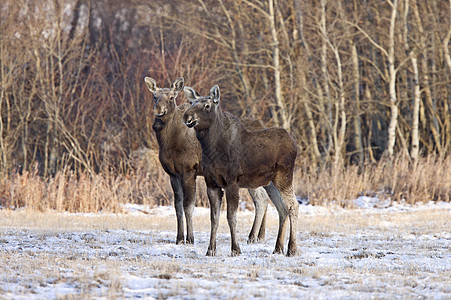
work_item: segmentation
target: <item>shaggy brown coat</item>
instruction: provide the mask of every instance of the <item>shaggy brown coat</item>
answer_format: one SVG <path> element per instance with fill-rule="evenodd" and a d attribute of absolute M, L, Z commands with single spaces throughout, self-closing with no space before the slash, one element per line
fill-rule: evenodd
<path fill-rule="evenodd" d="M 193 212 L 196 196 L 196 176 L 202 176 L 201 159 L 201 148 L 194 131 L 183 124 L 182 119 L 184 113 L 189 108 L 190 104 L 177 105 L 175 100 L 179 92 L 183 89 L 184 81 L 182 77 L 176 79 L 169 88 L 160 88 L 154 79 L 146 77 L 145 82 L 149 90 L 153 93 L 155 101 L 154 109 L 155 119 L 153 126 L 159 146 L 159 160 L 165 172 L 169 174 L 174 196 L 174 202 L 177 220 L 177 233 L 176 244 L 185 243 L 184 232 L 184 224 L 183 215 L 185 215 L 187 231 L 186 243 L 194 243 L 193 226 Z M 265 224 L 268 199 L 266 192 L 262 189 L 253 190 L 249 188 L 249 193 L 253 199 L 255 207 L 255 217 L 253 226 L 249 236 L 248 243 L 253 243 L 263 239 L 265 235 Z M 245 125 L 257 130 L 263 128 L 262 122 L 253 120 L 245 120 Z"/>
<path fill-rule="evenodd" d="M 202 157 L 204 176 L 209 189 L 212 212 L 212 224 L 210 244 L 206 255 L 215 255 L 216 247 L 216 235 L 219 218 L 219 189 L 224 188 L 226 192 L 227 202 L 227 217 L 231 233 L 231 244 L 232 255 L 237 255 L 241 252 L 236 239 L 236 215 L 239 199 L 238 188 L 255 188 L 263 186 L 278 210 L 279 216 L 279 231 L 274 253 L 283 253 L 284 244 L 288 215 L 290 222 L 290 234 L 287 255 L 291 256 L 296 254 L 297 250 L 296 238 L 297 228 L 298 205 L 293 190 L 293 174 L 297 152 L 296 142 L 286 130 L 281 128 L 271 128 L 254 131 L 250 131 L 244 127 L 241 121 L 230 113 L 223 112 L 219 106 L 220 94 L 218 86 L 213 86 L 209 96 L 200 96 L 196 91 L 189 87 L 185 87 L 184 92 L 193 105 L 184 114 L 183 121 L 189 128 L 195 128 L 197 137 L 202 147 Z"/>

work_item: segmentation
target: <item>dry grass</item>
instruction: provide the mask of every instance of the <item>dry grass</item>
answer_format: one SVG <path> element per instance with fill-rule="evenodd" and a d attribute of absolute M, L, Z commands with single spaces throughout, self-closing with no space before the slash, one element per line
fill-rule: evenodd
<path fill-rule="evenodd" d="M 418 235 L 432 234 L 436 232 L 442 232 L 449 224 L 449 211 L 438 209 L 427 209 L 415 211 L 392 213 L 386 213 L 383 209 L 378 213 L 374 211 L 370 213 L 355 213 L 355 210 L 338 210 L 332 206 L 325 209 L 324 214 L 300 214 L 299 225 L 299 232 L 309 232 L 310 235 L 327 236 L 331 233 L 338 231 L 344 234 L 353 234 L 367 228 L 378 226 L 380 231 L 390 236 L 395 231 L 399 233 L 407 232 Z M 53 211 L 41 212 L 30 210 L 13 211 L 9 210 L 0 210 L 0 228 L 12 228 L 21 229 L 34 228 L 38 230 L 68 232 L 92 230 L 141 230 L 174 231 L 176 222 L 175 212 L 170 215 L 160 215 L 151 213 L 135 214 L 126 213 L 118 214 L 94 214 L 90 215 L 78 214 L 63 214 Z M 209 213 L 199 213 L 197 208 L 194 218 L 194 231 L 208 231 L 210 227 Z M 238 221 L 239 231 L 247 234 L 252 225 L 253 219 L 253 213 L 244 211 L 239 213 L 241 217 Z M 278 232 L 278 217 L 274 207 L 272 212 L 267 217 L 267 232 Z M 226 211 L 221 212 L 218 233 L 229 234 L 229 229 L 226 218 Z M 390 227 L 384 227 L 383 223 L 390 224 Z"/>
<path fill-rule="evenodd" d="M 272 209 L 269 220 L 267 242 L 255 245 L 246 245 L 244 241 L 252 220 L 252 213 L 240 212 L 238 233 L 242 242 L 243 254 L 239 257 L 230 257 L 227 223 L 223 218 L 220 223 L 226 234 L 218 235 L 218 258 L 208 258 L 203 255 L 207 246 L 209 226 L 202 228 L 203 224 L 209 224 L 208 214 L 198 215 L 195 220 L 196 245 L 175 246 L 175 220 L 172 215 L 144 214 L 95 214 L 91 215 L 48 212 L 0 210 L 1 251 L 0 260 L 0 283 L 9 293 L 7 299 L 35 295 L 39 297 L 52 296 L 47 290 L 56 291 L 56 299 L 63 297 L 81 299 L 96 297 L 121 298 L 144 296 L 148 296 L 166 298 L 173 296 L 182 298 L 203 295 L 208 290 L 211 298 L 255 297 L 278 298 L 276 292 L 285 291 L 281 298 L 295 297 L 312 298 L 338 294 L 345 298 L 391 298 L 402 295 L 402 299 L 422 295 L 439 298 L 450 291 L 446 283 L 450 273 L 447 264 L 449 228 L 449 209 L 427 209 L 392 212 L 385 210 L 355 211 L 357 210 L 320 209 L 319 214 L 301 214 L 299 221 L 299 245 L 302 251 L 298 257 L 290 258 L 271 254 L 277 231 L 277 213 Z M 131 285 L 127 282 L 132 277 L 145 283 L 141 291 L 129 292 Z M 65 287 L 71 287 L 70 293 L 64 294 Z M 424 287 L 417 291 L 416 286 Z"/>
<path fill-rule="evenodd" d="M 361 168 L 353 166 L 325 169 L 316 174 L 306 174 L 300 167 L 295 175 L 297 185 L 296 190 L 297 194 L 309 198 L 310 203 L 317 205 L 336 203 L 344 207 L 352 207 L 353 201 L 348 201 L 363 195 L 370 196 L 376 196 L 383 200 L 399 201 L 404 200 L 411 204 L 419 202 L 438 201 L 451 202 L 451 156 L 445 159 L 434 156 L 424 157 L 413 163 L 402 157 L 398 157 L 392 162 L 384 161 Z"/>
<path fill-rule="evenodd" d="M 13 209 L 23 207 L 33 210 L 42 211 L 50 210 L 74 212 L 97 212 L 101 211 L 120 212 L 122 203 L 133 203 L 153 205 L 172 205 L 172 192 L 167 174 L 162 170 L 155 152 L 150 151 L 136 154 L 136 171 L 127 175 L 114 175 L 108 172 L 92 175 L 86 174 L 76 175 L 70 171 L 64 170 L 57 173 L 54 177 L 46 179 L 31 173 L 16 174 L 0 179 L 0 206 Z M 302 166 L 296 170 L 295 177 L 296 194 L 308 198 L 313 205 L 321 205 L 335 203 L 345 207 L 352 207 L 354 199 L 362 195 L 376 196 L 394 201 L 405 200 L 410 203 L 433 201 L 451 201 L 451 157 L 444 159 L 433 156 L 421 158 L 414 164 L 403 158 L 397 158 L 391 163 L 384 161 L 361 168 L 353 166 L 324 169 L 316 174 L 304 172 Z M 207 207 L 208 203 L 204 180 L 199 177 L 197 205 Z M 251 199 L 243 189 L 241 195 L 248 208 L 253 208 Z"/>

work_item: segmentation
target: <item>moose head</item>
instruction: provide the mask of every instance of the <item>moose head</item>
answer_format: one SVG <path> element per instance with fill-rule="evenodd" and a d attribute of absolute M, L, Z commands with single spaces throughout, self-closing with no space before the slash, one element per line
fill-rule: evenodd
<path fill-rule="evenodd" d="M 171 118 L 174 113 L 177 106 L 175 100 L 179 92 L 183 89 L 184 85 L 184 78 L 182 77 L 177 78 L 172 84 L 170 88 L 160 88 L 158 84 L 154 79 L 146 76 L 144 80 L 149 91 L 153 93 L 155 101 L 154 110 L 155 117 L 163 120 L 164 121 Z"/>
<path fill-rule="evenodd" d="M 183 121 L 185 125 L 191 128 L 194 127 L 196 131 L 201 131 L 208 128 L 211 124 L 216 114 L 217 110 L 219 106 L 220 98 L 220 91 L 218 85 L 214 85 L 210 90 L 210 94 L 207 96 L 201 96 L 197 91 L 190 87 L 185 87 L 184 92 L 186 96 L 190 102 L 192 106 L 186 111 L 183 117 Z"/>

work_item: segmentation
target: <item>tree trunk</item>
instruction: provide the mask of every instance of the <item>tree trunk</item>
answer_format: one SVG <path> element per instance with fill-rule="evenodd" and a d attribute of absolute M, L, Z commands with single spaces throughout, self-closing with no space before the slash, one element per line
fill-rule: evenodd
<path fill-rule="evenodd" d="M 440 126 L 440 119 L 437 112 L 435 101 L 432 96 L 429 79 L 428 61 L 428 53 L 427 51 L 428 45 L 426 45 L 425 32 L 423 27 L 421 18 L 419 12 L 418 5 L 416 0 L 412 0 L 415 19 L 419 30 L 420 37 L 419 46 L 421 54 L 420 58 L 421 60 L 422 79 L 423 91 L 424 89 L 426 103 L 431 116 L 432 122 L 430 122 L 430 129 L 434 139 L 435 147 L 440 155 L 442 151 L 441 149 Z"/>
<path fill-rule="evenodd" d="M 248 67 L 243 66 L 241 71 L 242 75 L 242 80 L 246 99 L 245 100 L 246 106 L 247 106 L 245 110 L 242 110 L 253 115 L 255 112 L 255 106 L 253 105 L 255 98 L 255 94 L 252 88 L 252 84 L 248 74 Z M 243 48 L 241 52 L 243 53 L 244 60 L 247 60 L 249 53 L 249 49 L 246 38 L 245 30 L 241 18 L 237 18 L 240 41 Z M 239 9 L 236 1 L 235 6 L 237 10 Z"/>
<path fill-rule="evenodd" d="M 336 136 L 336 139 L 334 143 L 335 147 L 334 160 L 335 167 L 342 161 L 342 153 L 344 146 L 345 137 L 346 131 L 346 123 L 347 118 L 345 108 L 345 94 L 343 82 L 343 76 L 341 60 L 339 52 L 337 48 L 330 44 L 334 53 L 336 59 L 338 75 L 338 86 L 339 92 L 338 99 L 336 99 L 336 105 L 337 109 L 336 118 L 334 128 L 334 136 Z M 338 120 L 340 120 L 340 128 L 338 128 Z"/>
<path fill-rule="evenodd" d="M 363 164 L 364 158 L 362 138 L 361 122 L 360 115 L 360 85 L 359 64 L 359 60 L 357 50 L 355 43 L 351 39 L 353 70 L 355 99 L 354 104 L 354 140 L 357 156 L 357 160 L 359 165 Z"/>
<path fill-rule="evenodd" d="M 388 53 L 389 73 L 389 84 L 390 106 L 391 114 L 389 126 L 388 131 L 388 136 L 387 153 L 391 161 L 394 156 L 394 148 L 396 140 L 396 130 L 398 119 L 398 111 L 396 89 L 396 71 L 394 63 L 394 38 L 395 24 L 397 13 L 398 0 L 394 0 L 393 3 L 392 12 L 390 21 L 389 38 L 389 49 Z"/>
<path fill-rule="evenodd" d="M 277 108 L 278 113 L 281 119 L 281 124 L 278 124 L 289 131 L 290 125 L 287 118 L 285 104 L 282 97 L 282 90 L 280 74 L 280 56 L 279 42 L 277 34 L 276 25 L 276 20 L 274 6 L 277 5 L 277 0 L 269 0 L 268 4 L 269 6 L 269 22 L 270 26 L 273 45 L 273 63 L 274 73 L 275 95 L 275 100 Z"/>
<path fill-rule="evenodd" d="M 451 109 L 448 103 L 449 99 L 445 98 L 444 101 L 445 128 L 446 132 L 446 143 L 444 149 L 445 153 L 447 151 L 451 151 L 451 149 L 449 149 L 451 145 Z M 451 72 L 451 58 L 449 50 L 449 43 L 451 36 L 451 21 L 449 21 L 449 26 L 447 34 L 443 42 L 444 55 L 446 63 L 448 67 L 448 76 L 450 76 Z M 449 2 L 449 20 L 451 20 L 451 0 Z"/>
<path fill-rule="evenodd" d="M 410 51 L 409 40 L 408 38 L 409 34 L 408 18 L 409 12 L 409 1 L 405 1 L 403 20 L 404 24 L 403 40 L 406 52 L 409 56 L 411 60 L 413 71 L 414 90 L 412 114 L 411 141 L 411 147 L 410 156 L 414 163 L 417 159 L 419 154 L 419 118 L 421 98 L 419 81 L 418 62 L 414 51 Z"/>
<path fill-rule="evenodd" d="M 1 173 L 7 173 L 8 169 L 8 154 L 6 142 L 4 138 L 5 134 L 4 131 L 4 127 L 2 114 L 3 108 L 3 102 L 5 98 L 6 83 L 5 81 L 6 77 L 4 73 L 5 73 L 5 69 L 2 64 L 3 64 L 3 45 L 0 43 L 0 56 L 2 59 L 0 59 L 0 77 L 1 81 L 0 90 L 0 145 L 1 157 Z"/>
<path fill-rule="evenodd" d="M 296 17 L 297 31 L 293 34 L 295 39 L 299 38 L 302 43 L 301 46 L 304 47 L 308 55 L 311 55 L 311 51 L 304 34 L 303 21 L 300 0 L 294 0 L 293 6 L 294 6 L 295 13 Z"/>
<path fill-rule="evenodd" d="M 368 159 L 373 163 L 377 161 L 375 157 L 374 156 L 373 148 L 372 147 L 373 127 L 373 121 L 371 115 L 368 118 L 367 124 L 368 128 L 368 135 L 366 140 L 367 146 Z M 365 101 L 369 103 L 372 101 L 373 97 L 371 93 L 370 89 L 367 84 L 365 87 L 364 97 Z"/>
<path fill-rule="evenodd" d="M 251 89 L 250 81 L 247 75 L 244 71 L 245 65 L 244 67 L 245 63 L 239 58 L 237 46 L 237 36 L 235 27 L 231 15 L 225 6 L 222 0 L 220 0 L 221 7 L 226 17 L 230 30 L 231 34 L 230 39 L 230 46 L 233 60 L 235 64 L 235 69 L 242 85 L 243 92 L 244 92 L 245 101 L 247 107 L 243 107 L 242 111 L 246 111 L 249 113 L 248 109 L 249 109 L 253 99 L 251 99 L 250 91 Z M 247 47 L 245 46 L 242 52 L 246 58 L 248 54 Z M 241 25 L 241 20 L 238 19 L 239 30 Z M 246 46 L 246 42 L 242 43 Z"/>
<path fill-rule="evenodd" d="M 77 0 L 73 11 L 72 18 L 71 27 L 68 38 L 68 42 L 72 41 L 74 39 L 80 15 L 80 11 L 82 3 L 82 1 L 81 0 Z"/>
<path fill-rule="evenodd" d="M 332 103 L 330 94 L 329 81 L 329 76 L 327 68 L 327 43 L 324 38 L 321 49 L 321 71 L 323 75 L 324 83 L 324 88 L 326 99 L 327 111 L 328 123 L 333 125 Z M 326 4 L 326 0 L 321 0 L 321 13 L 320 26 L 320 30 L 325 33 L 326 31 L 326 14 L 325 10 Z M 332 148 L 333 143 L 332 132 L 331 127 L 329 127 L 328 134 L 328 151 L 330 152 Z"/>
<path fill-rule="evenodd" d="M 316 170 L 318 165 L 321 161 L 321 153 L 319 149 L 318 142 L 317 132 L 312 112 L 310 99 L 307 95 L 307 83 L 305 73 L 303 69 L 300 67 L 298 73 L 299 75 L 302 89 L 301 98 L 307 119 L 308 127 L 310 129 L 310 133 L 308 137 L 310 142 L 309 144 L 310 152 L 312 159 L 313 170 Z M 302 17 L 300 0 L 294 0 L 293 6 L 295 11 L 296 19 L 296 30 L 293 35 L 295 40 L 295 43 L 298 38 L 302 41 L 301 47 L 305 49 L 307 56 L 311 56 L 311 51 L 309 45 L 308 45 L 304 35 L 304 31 Z"/>
<path fill-rule="evenodd" d="M 312 159 L 313 169 L 316 170 L 317 166 L 321 159 L 321 154 L 319 150 L 317 139 L 317 133 L 314 121 L 313 116 L 308 98 L 306 96 L 305 89 L 306 81 L 304 72 L 300 69 L 299 74 L 301 83 L 303 88 L 303 92 L 300 97 L 304 107 L 305 113 L 307 118 L 308 126 L 310 130 L 310 141 L 309 148 L 311 148 L 311 155 Z"/>
<path fill-rule="evenodd" d="M 419 84 L 418 65 L 417 60 L 415 54 L 412 53 L 411 59 L 414 75 L 414 102 L 412 116 L 412 129 L 411 152 L 411 158 L 415 161 L 417 160 L 419 152 L 419 120 L 420 98 L 420 88 Z"/>

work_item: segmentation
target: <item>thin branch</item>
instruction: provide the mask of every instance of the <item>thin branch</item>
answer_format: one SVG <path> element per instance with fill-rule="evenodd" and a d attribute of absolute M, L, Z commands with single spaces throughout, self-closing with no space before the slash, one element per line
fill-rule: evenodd
<path fill-rule="evenodd" d="M 385 56 L 389 57 L 389 55 L 387 51 L 375 41 L 359 26 L 357 24 L 347 21 L 346 22 L 346 23 L 352 26 L 353 26 L 361 32 L 372 44 L 382 52 Z"/>
<path fill-rule="evenodd" d="M 269 13 L 268 13 L 262 8 L 261 8 L 255 4 L 247 0 L 243 0 L 243 2 L 247 4 L 253 8 L 257 10 L 261 13 L 267 18 L 269 19 L 270 17 Z"/>

